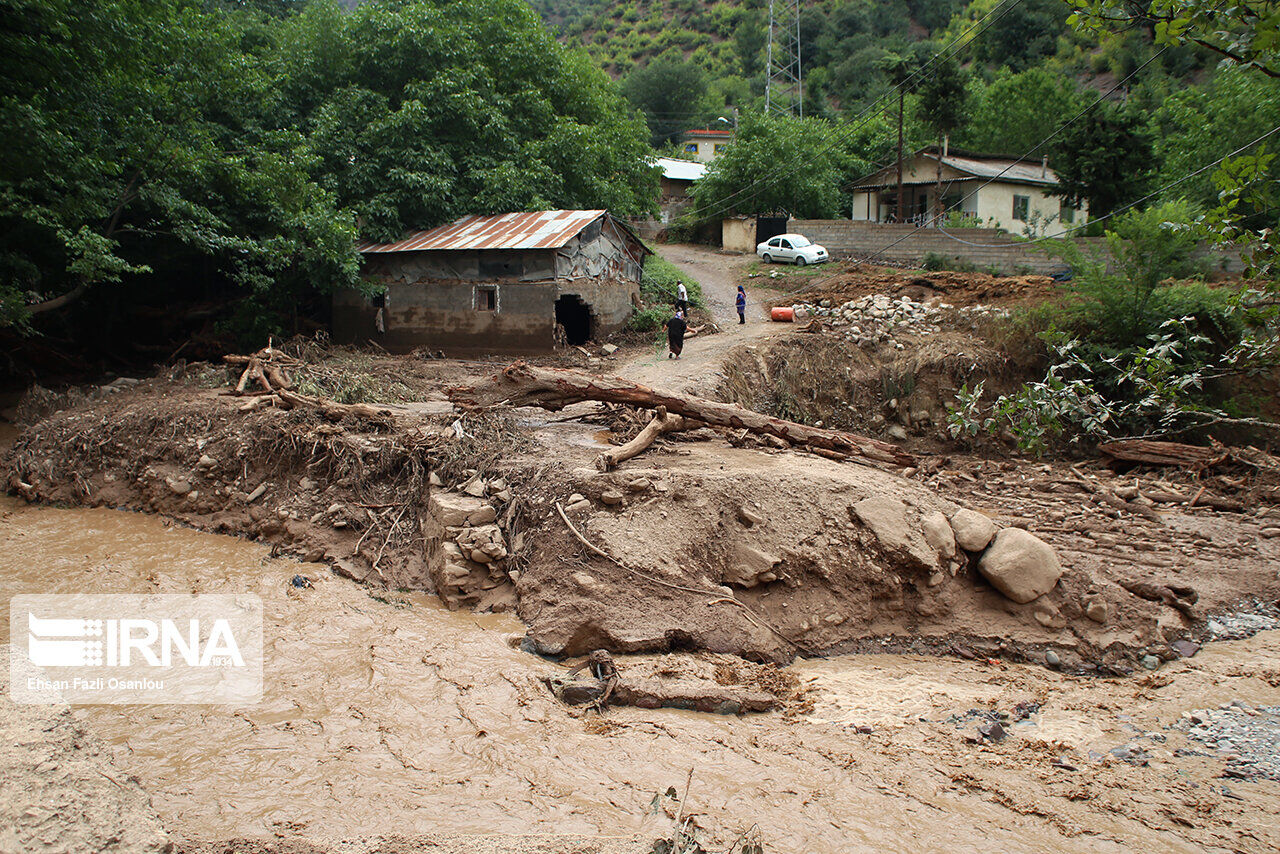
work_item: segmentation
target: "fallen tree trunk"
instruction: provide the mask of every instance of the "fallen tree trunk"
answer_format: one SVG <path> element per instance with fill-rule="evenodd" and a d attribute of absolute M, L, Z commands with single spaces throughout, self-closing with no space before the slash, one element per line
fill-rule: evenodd
<path fill-rule="evenodd" d="M 659 407 L 650 421 L 633 439 L 611 450 L 603 452 L 597 457 L 596 466 L 602 472 L 610 471 L 620 463 L 638 455 L 647 449 L 661 434 L 689 429 L 696 424 L 682 417 L 668 415 L 665 407 Z"/>
<path fill-rule="evenodd" d="M 1224 449 L 1161 441 L 1130 439 L 1103 443 L 1098 446 L 1099 452 L 1115 460 L 1161 466 L 1171 466 L 1199 470 L 1218 464 L 1229 456 Z"/>
<path fill-rule="evenodd" d="M 616 377 L 598 376 L 567 370 L 543 368 L 518 361 L 479 385 L 451 387 L 445 392 L 455 405 L 463 409 L 484 409 L 503 404 L 515 406 L 537 406 L 554 411 L 570 404 L 591 400 L 625 404 L 650 409 L 665 407 L 671 413 L 718 426 L 747 430 L 753 433 L 776 436 L 790 443 L 847 454 L 856 461 L 886 463 L 902 466 L 913 465 L 914 457 L 894 445 L 852 433 L 813 427 L 769 416 L 734 405 L 654 389 Z"/>

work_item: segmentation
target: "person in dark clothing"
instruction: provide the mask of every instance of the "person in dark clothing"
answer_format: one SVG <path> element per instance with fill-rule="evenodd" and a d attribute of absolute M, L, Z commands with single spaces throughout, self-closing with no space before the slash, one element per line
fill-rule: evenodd
<path fill-rule="evenodd" d="M 683 348 L 684 339 L 688 326 L 681 311 L 677 309 L 666 325 L 667 329 L 669 350 L 668 358 L 679 358 Z"/>
<path fill-rule="evenodd" d="M 736 307 L 739 318 L 739 325 L 745 324 L 745 315 L 746 301 L 745 292 L 743 286 L 739 285 L 737 289 L 736 302 Z"/>

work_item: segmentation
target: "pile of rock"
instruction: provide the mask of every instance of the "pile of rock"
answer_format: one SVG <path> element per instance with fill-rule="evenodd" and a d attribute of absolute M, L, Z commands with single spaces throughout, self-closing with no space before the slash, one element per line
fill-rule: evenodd
<path fill-rule="evenodd" d="M 1228 762 L 1222 776 L 1249 779 L 1264 778 L 1280 782 L 1280 707 L 1254 707 L 1240 700 L 1222 704 L 1218 709 L 1185 712 L 1180 727 L 1185 729 L 1188 737 L 1218 752 Z"/>
<path fill-rule="evenodd" d="M 519 577 L 507 568 L 509 550 L 502 531 L 496 523 L 497 511 L 494 504 L 482 497 L 493 484 L 476 487 L 468 483 L 470 493 L 481 492 L 479 496 L 465 492 L 433 491 L 429 500 L 429 512 L 435 523 L 442 528 L 441 560 L 433 561 L 429 570 L 438 595 L 450 610 L 465 607 L 483 611 L 511 610 L 515 603 L 514 581 Z M 501 494 L 505 489 L 493 490 Z"/>
<path fill-rule="evenodd" d="M 952 305 L 942 302 L 917 302 L 906 296 L 894 297 L 883 294 L 875 294 L 837 304 L 826 298 L 815 304 L 805 303 L 792 305 L 795 320 L 818 316 L 859 346 L 870 346 L 878 343 L 889 344 L 898 349 L 903 349 L 898 336 L 909 334 L 929 334 L 939 332 L 945 315 L 955 309 Z M 960 308 L 959 312 L 967 316 L 1008 315 L 1003 309 L 979 305 Z"/>

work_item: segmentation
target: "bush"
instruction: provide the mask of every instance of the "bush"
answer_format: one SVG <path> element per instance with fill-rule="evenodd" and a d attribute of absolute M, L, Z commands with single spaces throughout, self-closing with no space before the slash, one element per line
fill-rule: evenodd
<path fill-rule="evenodd" d="M 678 281 L 684 281 L 689 295 L 690 306 L 704 307 L 703 293 L 700 284 L 659 255 L 655 254 L 646 258 L 641 281 L 641 294 L 646 307 L 661 306 L 665 308 L 675 305 Z"/>
<path fill-rule="evenodd" d="M 976 272 L 978 268 L 975 264 L 956 257 L 950 257 L 934 252 L 927 252 L 923 258 L 920 265 L 921 269 L 933 272 L 943 271 L 964 272 Z"/>
<path fill-rule="evenodd" d="M 1011 435 L 1022 449 L 1040 454 L 1054 443 L 1112 436 L 1168 433 L 1216 422 L 1269 426 L 1262 422 L 1236 418 L 1235 413 L 1250 409 L 1248 397 L 1228 399 L 1233 387 L 1225 380 L 1276 366 L 1280 358 L 1275 318 L 1247 309 L 1243 294 L 1184 279 L 1196 272 L 1192 206 L 1179 202 L 1122 216 L 1105 236 L 1113 263 L 1086 255 L 1072 242 L 1057 241 L 1054 252 L 1073 266 L 1075 274 L 1064 301 L 1023 313 L 1022 319 L 1047 347 L 1049 362 L 1043 379 L 995 399 L 985 413 L 979 404 L 983 386 L 962 389 L 947 421 L 953 436 Z"/>
<path fill-rule="evenodd" d="M 626 326 L 628 330 L 643 332 L 648 332 L 656 330 L 664 326 L 671 313 L 669 309 L 657 306 L 638 310 L 633 313 Z"/>
<path fill-rule="evenodd" d="M 1052 252 L 1072 266 L 1074 278 L 1067 288 L 1067 298 L 1053 316 L 1053 323 L 1106 351 L 1118 351 L 1146 344 L 1172 318 L 1195 317 L 1203 334 L 1230 337 L 1239 333 L 1229 317 L 1230 294 L 1198 283 L 1180 282 L 1201 272 L 1193 256 L 1198 240 L 1192 226 L 1197 212 L 1189 203 L 1178 201 L 1123 215 L 1105 236 L 1112 264 L 1100 255 L 1086 255 L 1075 243 L 1065 240 L 1051 242 Z"/>

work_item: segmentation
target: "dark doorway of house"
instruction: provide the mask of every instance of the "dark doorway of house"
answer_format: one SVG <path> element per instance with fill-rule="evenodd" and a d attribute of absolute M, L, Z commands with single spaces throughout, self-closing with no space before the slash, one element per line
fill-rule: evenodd
<path fill-rule="evenodd" d="M 555 313 L 556 323 L 563 327 L 567 343 L 571 345 L 580 345 L 585 343 L 591 338 L 591 318 L 590 307 L 577 295 L 567 294 L 559 297 L 555 305 Z"/>
<path fill-rule="evenodd" d="M 758 216 L 756 226 L 756 242 L 763 242 L 775 236 L 786 233 L 788 217 L 764 216 Z"/>

